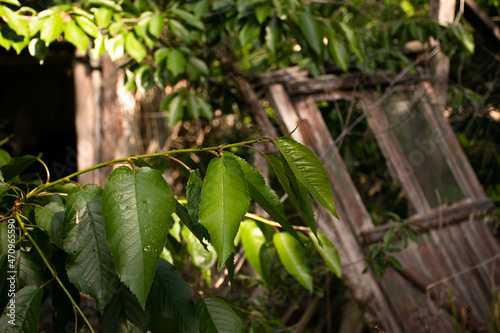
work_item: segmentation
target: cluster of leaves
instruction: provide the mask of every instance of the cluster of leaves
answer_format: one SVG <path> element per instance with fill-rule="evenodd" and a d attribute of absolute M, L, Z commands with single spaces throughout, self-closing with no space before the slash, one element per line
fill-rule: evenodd
<path fill-rule="evenodd" d="M 313 75 L 322 74 L 326 61 L 345 71 L 355 69 L 370 73 L 382 68 L 399 70 L 411 63 L 403 51 L 403 45 L 410 40 L 429 42 L 431 37 L 440 40 L 443 49 L 449 54 L 473 52 L 474 44 L 470 32 L 461 25 L 442 27 L 427 17 L 425 12 L 416 13 L 409 1 L 380 7 L 355 2 L 343 4 L 327 3 L 306 3 L 289 0 L 227 0 L 183 2 L 179 1 L 131 1 L 93 0 L 81 2 L 59 1 L 54 5 L 38 8 L 34 5 L 24 6 L 17 0 L 1 0 L 0 5 L 0 46 L 8 50 L 12 48 L 19 54 L 26 46 L 30 53 L 42 62 L 49 53 L 49 45 L 63 38 L 85 54 L 88 48 L 96 59 L 105 51 L 116 61 L 127 55 L 131 60 L 126 65 L 126 88 L 147 90 L 156 85 L 162 88 L 186 81 L 186 88 L 173 92 L 162 104 L 162 110 L 168 110 L 168 120 L 171 125 L 182 119 L 212 118 L 212 110 L 205 98 L 221 85 L 228 85 L 214 51 L 219 46 L 225 46 L 233 50 L 245 70 L 254 73 L 297 65 L 309 69 Z M 390 14 L 384 21 L 379 18 L 394 12 L 401 13 L 397 15 Z"/>
<path fill-rule="evenodd" d="M 403 266 L 397 258 L 390 254 L 400 252 L 408 247 L 409 241 L 419 244 L 418 235 L 418 229 L 423 227 L 417 224 L 402 223 L 400 217 L 394 214 L 388 213 L 392 218 L 389 221 L 391 228 L 384 234 L 383 241 L 372 244 L 369 249 L 369 254 L 367 257 L 367 262 L 372 268 L 375 278 L 380 281 L 389 265 L 399 270 L 403 270 Z M 368 268 L 364 270 L 367 272 Z"/>
<path fill-rule="evenodd" d="M 8 285 L 2 285 L 0 295 L 4 314 L 0 320 L 2 331 L 36 332 L 42 300 L 50 294 L 54 295 L 57 284 L 63 289 L 72 304 L 54 301 L 55 313 L 64 313 L 64 306 L 73 306 L 83 315 L 75 300 L 79 291 L 94 298 L 100 310 L 102 328 L 107 332 L 154 329 L 161 321 L 172 320 L 184 332 L 244 331 L 243 321 L 224 299 L 212 297 L 201 299 L 194 303 L 190 291 L 181 274 L 176 268 L 170 238 L 185 239 L 193 264 L 208 276 L 217 256 L 220 268 L 225 264 L 231 280 L 234 274 L 233 252 L 240 224 L 253 200 L 286 230 L 272 234 L 274 246 L 285 269 L 306 289 L 313 293 L 313 277 L 305 259 L 304 243 L 312 242 L 330 270 L 340 277 L 340 262 L 336 247 L 322 234 L 316 231 L 311 196 L 335 215 L 330 183 L 324 167 L 316 155 L 308 148 L 287 137 L 275 139 L 260 139 L 217 147 L 177 150 L 110 161 L 52 182 L 30 182 L 22 177 L 23 171 L 41 158 L 33 156 L 11 158 L 1 149 L 3 158 L 0 168 L 0 192 L 3 223 L 0 227 L 2 249 L 0 253 L 1 281 L 6 281 L 8 271 L 18 271 L 15 295 L 8 295 Z M 310 237 L 300 236 L 286 218 L 283 205 L 274 191 L 266 185 L 261 174 L 246 161 L 223 149 L 270 140 L 282 154 L 266 156 L 288 196 L 310 228 Z M 208 164 L 204 180 L 196 169 L 191 171 L 187 186 L 185 205 L 176 199 L 160 171 L 152 167 L 142 158 L 208 151 L 216 155 Z M 271 279 L 267 266 L 265 237 L 255 222 L 247 221 L 241 227 L 241 239 L 250 263 L 264 280 Z M 94 184 L 82 185 L 68 181 L 79 174 L 120 162 L 132 164 L 118 167 L 109 175 L 104 188 Z M 8 315 L 11 298 L 16 302 L 16 318 L 10 324 Z M 15 251 L 9 251 L 9 235 L 14 225 L 16 232 Z"/>

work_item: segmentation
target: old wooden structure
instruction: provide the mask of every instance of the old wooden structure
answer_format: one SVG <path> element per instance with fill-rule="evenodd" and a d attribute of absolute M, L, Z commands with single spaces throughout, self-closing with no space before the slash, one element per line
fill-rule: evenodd
<path fill-rule="evenodd" d="M 365 322 L 372 327 L 378 324 L 388 332 L 453 332 L 453 322 L 449 314 L 457 309 L 456 319 L 463 322 L 475 331 L 485 330 L 493 291 L 500 284 L 500 247 L 489 227 L 483 220 L 486 212 L 493 207 L 492 201 L 486 197 L 444 114 L 444 110 L 436 104 L 433 90 L 426 75 L 379 73 L 373 76 L 365 75 L 342 77 L 333 74 L 310 78 L 296 70 L 290 69 L 263 77 L 263 81 L 268 87 L 269 97 L 284 132 L 290 132 L 298 126 L 292 137 L 315 150 L 325 165 L 331 179 L 339 220 L 317 208 L 318 227 L 338 246 L 341 255 L 344 280 L 363 310 Z M 399 183 L 408 202 L 408 215 L 403 224 L 420 225 L 419 244 L 411 243 L 407 249 L 395 255 L 404 269 L 389 268 L 379 283 L 371 273 L 362 273 L 367 265 L 365 257 L 371 244 L 381 241 L 391 226 L 387 224 L 376 226 L 357 188 L 339 151 L 342 140 L 365 117 L 370 131 L 378 143 L 387 164 L 388 170 L 395 182 Z M 335 139 L 318 106 L 325 101 L 337 102 L 344 100 L 360 108 L 362 112 L 352 126 L 345 126 Z"/>

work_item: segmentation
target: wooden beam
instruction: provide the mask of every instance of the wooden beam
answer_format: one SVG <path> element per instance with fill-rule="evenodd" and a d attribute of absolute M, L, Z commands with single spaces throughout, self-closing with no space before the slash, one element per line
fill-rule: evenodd
<path fill-rule="evenodd" d="M 426 232 L 429 230 L 437 229 L 465 221 L 475 214 L 486 214 L 494 208 L 493 200 L 489 199 L 463 201 L 446 208 L 442 208 L 436 209 L 427 214 L 423 214 L 415 215 L 405 220 L 402 224 L 413 225 L 421 227 L 416 229 L 416 233 L 421 233 Z M 374 229 L 363 232 L 362 236 L 364 244 L 369 245 L 378 241 L 382 241 L 384 236 L 387 231 L 393 228 L 391 225 L 382 225 Z"/>

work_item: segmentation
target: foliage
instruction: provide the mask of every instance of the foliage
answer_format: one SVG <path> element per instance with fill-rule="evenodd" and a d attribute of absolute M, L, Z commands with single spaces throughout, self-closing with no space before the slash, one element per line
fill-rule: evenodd
<path fill-rule="evenodd" d="M 291 0 L 276 0 L 268 2 L 259 0 L 201 0 L 192 2 L 172 1 L 115 1 L 109 0 L 40 2 L 24 4 L 16 0 L 2 0 L 0 4 L 0 46 L 7 50 L 14 49 L 18 54 L 25 48 L 42 63 L 50 51 L 50 45 L 64 39 L 85 54 L 88 48 L 96 59 L 106 51 L 113 60 L 126 59 L 126 88 L 145 91 L 157 85 L 161 88 L 186 82 L 164 99 L 160 109 L 167 111 L 168 122 L 171 126 L 183 119 L 213 118 L 212 103 L 207 102 L 207 95 L 213 101 L 229 89 L 217 50 L 226 46 L 235 54 L 241 68 L 250 75 L 295 65 L 308 69 L 314 75 L 319 75 L 332 66 L 343 71 L 354 70 L 372 73 L 377 69 L 388 69 L 397 71 L 411 63 L 404 53 L 403 46 L 407 41 L 414 40 L 429 42 L 431 37 L 438 39 L 447 54 L 470 54 L 475 47 L 469 30 L 462 25 L 442 27 L 427 17 L 426 11 L 417 10 L 418 6 L 407 1 L 386 1 L 385 6 L 357 1 L 345 3 L 308 3 Z M 221 103 L 222 110 L 231 109 L 231 104 L 239 100 L 235 98 Z"/>
<path fill-rule="evenodd" d="M 332 272 L 340 276 L 340 259 L 334 245 L 321 233 L 311 232 L 310 237 L 296 232 L 283 213 L 284 209 L 275 192 L 264 184 L 262 175 L 243 159 L 225 150 L 258 142 L 271 142 L 279 148 L 282 156 L 267 156 L 271 160 L 275 157 L 288 169 L 279 178 L 289 196 L 296 195 L 291 191 L 301 186 L 304 198 L 312 196 L 334 213 L 334 205 L 328 177 L 322 164 L 312 151 L 289 138 L 264 138 L 223 146 L 178 150 L 120 159 L 103 163 L 58 180 L 41 183 L 22 172 L 35 161 L 45 165 L 40 157 L 28 156 L 8 159 L 0 165 L 1 184 L 1 224 L 2 249 L 0 256 L 2 271 L 18 272 L 18 280 L 2 287 L 2 305 L 5 310 L 0 322 L 1 331 L 36 332 L 42 298 L 54 292 L 49 286 L 56 284 L 60 286 L 86 324 L 90 325 L 72 295 L 73 288 L 96 299 L 101 316 L 101 328 L 106 332 L 156 330 L 161 320 L 171 320 L 184 332 L 243 331 L 246 325 L 231 305 L 221 298 L 209 297 L 194 302 L 189 288 L 177 268 L 185 263 L 174 248 L 182 236 L 193 263 L 209 279 L 215 256 L 219 259 L 219 267 L 225 264 L 231 278 L 234 274 L 233 254 L 238 242 L 235 238 L 252 199 L 261 202 L 270 215 L 278 216 L 283 228 L 294 232 L 266 232 L 271 238 L 285 270 L 310 292 L 314 292 L 313 274 L 305 259 L 309 254 L 304 246 L 316 247 Z M 198 170 L 191 170 L 185 202 L 175 198 L 160 171 L 147 165 L 143 158 L 209 152 L 215 155 L 210 162 L 203 180 Z M 269 254 L 271 247 L 256 222 L 248 221 L 241 226 L 243 247 L 249 261 L 264 280 L 270 281 Z M 93 184 L 83 186 L 70 180 L 77 175 L 117 163 L 130 164 L 117 167 L 109 176 L 103 189 Z M 66 269 L 60 272 L 56 262 L 61 256 L 66 257 Z M 300 202 L 298 209 L 313 210 L 310 201 Z M 56 312 L 63 313 L 65 304 L 53 302 Z M 15 301 L 15 318 L 9 318 L 11 300 Z"/>
<path fill-rule="evenodd" d="M 394 214 L 387 213 L 392 217 L 389 221 L 391 228 L 385 233 L 382 241 L 372 244 L 369 249 L 369 254 L 366 259 L 369 265 L 372 267 L 374 275 L 377 280 L 381 280 L 387 268 L 390 266 L 399 270 L 403 269 L 402 265 L 397 258 L 390 254 L 400 252 L 408 247 L 409 241 L 419 244 L 418 235 L 418 229 L 423 227 L 415 224 L 402 223 L 400 217 Z M 368 268 L 364 269 L 366 273 Z"/>

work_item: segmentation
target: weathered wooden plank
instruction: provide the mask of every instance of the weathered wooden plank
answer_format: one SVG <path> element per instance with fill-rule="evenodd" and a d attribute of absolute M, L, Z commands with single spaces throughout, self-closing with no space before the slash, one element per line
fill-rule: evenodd
<path fill-rule="evenodd" d="M 402 323 L 403 328 L 400 332 L 414 333 L 429 332 L 452 332 L 453 328 L 449 321 L 446 312 L 437 306 L 428 298 L 426 294 L 417 289 L 414 285 L 403 277 L 393 269 L 389 268 L 381 283 L 384 291 L 392 305 L 395 309 L 398 317 Z"/>
<path fill-rule="evenodd" d="M 313 78 L 298 77 L 292 73 L 288 75 L 265 75 L 261 76 L 261 82 L 265 85 L 269 85 L 277 82 L 286 84 L 285 88 L 289 94 L 295 96 L 299 94 L 307 95 L 316 93 L 333 91 L 338 90 L 350 91 L 360 86 L 367 87 L 374 87 L 378 85 L 384 86 L 392 83 L 397 79 L 398 83 L 411 82 L 415 82 L 422 79 L 414 75 L 408 74 L 401 76 L 399 74 L 389 71 L 381 71 L 371 76 L 365 74 L 351 75 L 347 77 L 343 77 L 332 74 L 328 74 Z"/>
<path fill-rule="evenodd" d="M 424 214 L 430 211 L 430 206 L 403 152 L 394 133 L 391 129 L 389 122 L 380 107 L 376 106 L 377 94 L 375 91 L 367 91 L 362 96 L 360 100 L 364 111 L 368 113 L 368 123 L 379 143 L 380 148 L 385 158 L 391 165 L 402 185 L 408 198 L 416 210 L 418 214 Z"/>
<path fill-rule="evenodd" d="M 478 212 L 491 211 L 494 207 L 493 201 L 488 198 L 481 200 L 465 200 L 463 201 L 444 208 L 435 209 L 429 213 L 425 214 L 411 216 L 402 223 L 406 224 L 417 225 L 423 228 L 416 229 L 417 233 L 425 232 L 430 229 L 438 229 L 448 225 L 460 223 L 468 219 L 471 214 Z M 362 232 L 362 237 L 365 244 L 370 244 L 382 240 L 384 235 L 392 227 L 389 225 L 383 225 L 375 228 L 375 229 Z"/>
<path fill-rule="evenodd" d="M 426 296 L 429 300 L 433 300 L 434 305 L 428 304 L 428 310 L 435 314 L 444 310 L 451 311 L 451 299 L 457 309 L 470 310 L 469 316 L 471 324 L 478 329 L 484 325 L 483 309 L 477 305 L 485 303 L 482 279 L 472 271 L 467 271 L 467 263 L 460 263 L 461 257 L 449 254 L 456 250 L 454 241 L 462 245 L 464 240 L 451 237 L 443 231 L 433 230 L 426 236 L 420 237 L 422 242 L 418 248 L 411 244 L 408 250 L 395 255 L 404 267 L 400 274 Z M 448 232 L 452 228 L 447 227 Z M 460 226 L 453 226 L 454 229 Z"/>
<path fill-rule="evenodd" d="M 471 251 L 459 225 L 454 225 L 440 230 L 441 244 L 445 256 L 449 259 L 454 271 L 455 276 L 451 281 L 455 280 L 457 283 L 456 290 L 454 290 L 453 295 L 456 299 L 457 306 L 466 309 L 470 309 L 470 314 L 477 326 L 486 322 L 484 303 L 486 299 L 485 295 L 490 291 L 479 270 L 473 268 L 478 261 Z"/>

